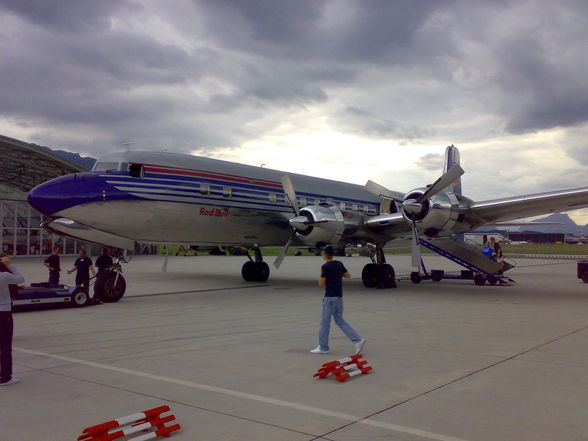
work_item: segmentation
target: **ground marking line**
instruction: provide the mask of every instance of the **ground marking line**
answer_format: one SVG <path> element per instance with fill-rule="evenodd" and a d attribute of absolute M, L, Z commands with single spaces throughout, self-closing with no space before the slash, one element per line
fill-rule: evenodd
<path fill-rule="evenodd" d="M 13 350 L 24 353 L 51 358 L 69 362 L 112 371 L 144 378 L 212 392 L 289 408 L 316 414 L 322 415 L 371 426 L 428 438 L 429 439 L 440 441 L 467 441 L 462 439 L 429 432 L 398 425 L 370 420 L 366 420 L 361 417 L 300 404 L 296 403 L 218 387 L 146 373 L 134 370 L 68 357 L 27 349 L 14 347 Z"/>
<path fill-rule="evenodd" d="M 133 295 L 127 295 L 126 299 L 138 298 L 143 297 L 150 297 L 181 294 L 209 292 L 231 290 L 247 289 L 254 288 L 258 288 L 269 287 L 273 285 L 267 284 L 263 285 L 252 285 L 231 287 L 221 288 L 211 288 L 196 290 L 181 291 L 173 292 L 153 293 Z"/>

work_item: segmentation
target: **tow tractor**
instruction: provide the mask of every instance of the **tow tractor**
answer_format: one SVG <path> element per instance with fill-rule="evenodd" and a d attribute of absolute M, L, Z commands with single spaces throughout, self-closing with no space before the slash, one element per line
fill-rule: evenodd
<path fill-rule="evenodd" d="M 77 307 L 82 307 L 89 303 L 89 295 L 79 286 L 69 287 L 65 285 L 51 285 L 45 281 L 40 283 L 32 283 L 27 287 L 19 287 L 17 295 L 13 297 L 13 306 L 14 310 L 28 309 L 32 307 L 67 305 Z"/>

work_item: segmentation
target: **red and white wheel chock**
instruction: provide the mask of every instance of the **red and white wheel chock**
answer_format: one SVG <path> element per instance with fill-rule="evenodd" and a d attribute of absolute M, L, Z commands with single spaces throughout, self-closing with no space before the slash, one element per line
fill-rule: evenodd
<path fill-rule="evenodd" d="M 359 374 L 368 374 L 373 368 L 367 365 L 368 362 L 364 359 L 362 354 L 357 354 L 348 357 L 323 364 L 322 367 L 312 376 L 322 379 L 326 378 L 330 374 L 335 375 L 336 379 L 341 382 L 345 382 L 349 378 Z"/>
<path fill-rule="evenodd" d="M 83 434 L 76 439 L 79 441 L 111 441 L 116 439 L 130 441 L 144 441 L 154 439 L 160 436 L 166 437 L 170 437 L 170 433 L 181 428 L 179 424 L 175 424 L 167 427 L 166 423 L 176 420 L 174 415 L 162 416 L 160 415 L 170 410 L 169 406 L 165 405 L 123 417 L 83 429 Z M 146 432 L 136 437 L 129 438 L 130 435 L 136 434 L 139 432 Z"/>

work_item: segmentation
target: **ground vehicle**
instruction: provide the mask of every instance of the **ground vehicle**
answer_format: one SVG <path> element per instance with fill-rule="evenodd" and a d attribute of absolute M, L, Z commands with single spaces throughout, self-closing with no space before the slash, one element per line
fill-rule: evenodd
<path fill-rule="evenodd" d="M 33 283 L 28 287 L 19 287 L 18 294 L 13 300 L 13 309 L 16 310 L 29 308 L 39 306 L 46 306 L 69 305 L 77 307 L 86 306 L 89 302 L 89 295 L 78 286 L 72 287 L 68 287 L 64 285 L 57 285 L 51 286 L 46 282 L 40 283 Z"/>
<path fill-rule="evenodd" d="M 577 265 L 577 277 L 581 279 L 584 283 L 588 283 L 588 261 L 579 261 Z"/>

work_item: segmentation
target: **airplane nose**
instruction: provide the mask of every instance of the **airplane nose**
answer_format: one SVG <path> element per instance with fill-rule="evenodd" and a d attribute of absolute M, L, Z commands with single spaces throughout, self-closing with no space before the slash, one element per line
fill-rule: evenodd
<path fill-rule="evenodd" d="M 73 206 L 88 202 L 95 200 L 98 195 L 99 187 L 96 182 L 97 176 L 91 173 L 77 173 L 56 178 L 41 184 L 32 189 L 28 195 L 28 201 L 30 205 L 38 211 L 47 216 L 53 215 Z"/>

